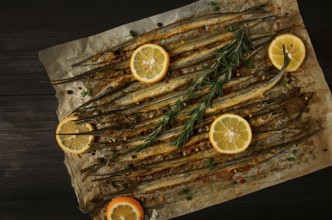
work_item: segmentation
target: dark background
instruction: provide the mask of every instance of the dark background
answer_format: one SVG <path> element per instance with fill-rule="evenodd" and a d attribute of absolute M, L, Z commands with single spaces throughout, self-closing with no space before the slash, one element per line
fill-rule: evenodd
<path fill-rule="evenodd" d="M 47 75 L 38 59 L 38 51 L 57 44 L 89 36 L 135 20 L 150 16 L 194 2 L 193 0 L 153 1 L 144 0 L 130 1 L 110 0 L 98 1 L 94 0 L 74 1 L 60 0 L 18 1 L 0 0 L 0 216 L 0 220 L 19 219 L 59 219 L 63 220 L 90 219 L 87 215 L 80 213 L 67 171 L 63 163 L 63 153 L 55 142 L 54 132 L 58 122 L 56 116 L 57 101 L 54 96 L 55 92 L 49 83 Z M 303 219 L 323 219 L 323 215 L 330 219 L 332 212 L 332 167 L 274 186 L 243 197 L 178 218 L 182 220 L 207 219 Z M 331 11 L 327 1 L 309 1 L 299 0 L 300 8 L 319 60 L 330 87 L 332 82 L 331 76 L 332 72 L 331 56 L 332 46 L 332 29 L 330 21 Z"/>

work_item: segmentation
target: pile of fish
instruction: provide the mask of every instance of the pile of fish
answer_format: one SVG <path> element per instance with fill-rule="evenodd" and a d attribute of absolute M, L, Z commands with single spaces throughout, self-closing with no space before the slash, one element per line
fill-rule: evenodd
<path fill-rule="evenodd" d="M 74 77 L 52 81 L 54 85 L 68 83 L 80 80 L 92 91 L 93 97 L 88 101 L 77 108 L 72 114 L 79 115 L 78 123 L 93 123 L 97 129 L 86 134 L 97 136 L 88 153 L 92 157 L 90 165 L 80 171 L 84 181 L 95 182 L 101 189 L 88 203 L 86 212 L 96 213 L 111 199 L 120 195 L 130 195 L 136 197 L 147 210 L 172 201 L 168 194 L 169 190 L 182 189 L 187 183 L 198 182 L 203 178 L 208 181 L 215 175 L 231 170 L 254 166 L 270 159 L 287 148 L 304 140 L 320 130 L 319 126 L 312 120 L 303 118 L 311 99 L 313 93 L 302 93 L 300 88 L 293 85 L 292 75 L 274 68 L 266 58 L 266 47 L 275 36 L 286 31 L 291 31 L 291 27 L 279 27 L 275 25 L 276 21 L 287 23 L 287 15 L 279 16 L 272 14 L 266 5 L 259 5 L 240 12 L 220 13 L 207 12 L 203 15 L 182 20 L 137 36 L 125 42 L 80 62 L 73 64 L 73 68 L 89 69 Z M 181 126 L 188 118 L 188 112 L 197 106 L 197 100 L 209 92 L 204 86 L 193 94 L 196 98 L 184 104 L 175 121 L 164 128 L 153 144 L 139 151 L 135 150 L 141 145 L 179 98 L 184 97 L 189 86 L 205 73 L 216 61 L 216 53 L 235 39 L 233 31 L 241 28 L 247 30 L 251 45 L 252 57 L 250 57 L 250 64 L 246 63 L 237 68 L 232 79 L 226 82 L 223 87 L 223 96 L 214 97 L 211 107 L 206 110 L 202 121 L 196 124 L 189 141 L 179 149 L 171 143 L 179 135 Z M 253 131 L 252 143 L 245 152 L 233 155 L 222 155 L 216 152 L 209 143 L 209 127 L 213 120 L 223 113 L 235 113 L 247 119 Z M 138 47 L 147 43 L 159 44 L 167 50 L 171 58 L 169 70 L 166 78 L 160 82 L 152 85 L 141 84 L 132 77 L 129 65 L 129 60 L 133 51 Z M 162 195 L 164 199 L 156 199 L 155 194 Z"/>

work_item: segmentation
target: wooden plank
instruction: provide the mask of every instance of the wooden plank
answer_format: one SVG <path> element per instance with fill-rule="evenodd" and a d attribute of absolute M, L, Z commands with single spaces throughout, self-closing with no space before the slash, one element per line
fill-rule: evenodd
<path fill-rule="evenodd" d="M 83 1 L 68 3 L 68 1 L 62 0 L 58 1 L 35 1 L 32 3 L 23 1 L 19 4 L 12 1 L 1 1 L 0 12 L 0 26 L 2 30 L 0 34 L 0 73 L 1 81 L 6 87 L 0 87 L 0 95 L 44 94 L 53 94 L 54 91 L 49 84 L 49 80 L 42 66 L 38 60 L 38 52 L 43 49 L 62 43 L 96 34 L 114 27 L 148 16 L 156 14 L 193 2 L 193 0 L 187 0 L 177 1 L 171 4 L 153 4 L 153 9 L 143 6 L 151 4 L 151 1 L 136 1 L 129 7 L 119 1 L 115 1 L 111 4 L 107 1 L 92 2 L 87 0 Z M 132 16 L 123 16 L 123 11 Z"/>
<path fill-rule="evenodd" d="M 27 198 L 41 196 L 46 198 L 50 195 L 61 195 L 68 198 L 63 192 L 69 192 L 63 184 L 64 179 L 69 185 L 69 178 L 63 175 L 66 171 L 63 162 L 63 152 L 57 147 L 54 136 L 57 118 L 54 111 L 56 107 L 56 100 L 49 97 L 39 96 L 40 97 L 28 96 L 21 96 L 9 98 L 1 96 L 0 101 L 2 105 L 0 111 L 0 167 L 1 173 L 0 184 L 2 189 L 0 192 L 1 197 L 6 198 L 11 198 L 17 196 L 21 198 Z M 48 191 L 50 186 L 54 187 L 52 191 Z M 5 184 L 7 183 L 16 183 L 14 184 Z"/>
<path fill-rule="evenodd" d="M 12 220 L 16 219 L 33 220 L 43 219 L 52 220 L 87 220 L 92 219 L 88 216 L 83 214 L 78 210 L 76 202 L 74 198 L 73 192 L 67 193 L 73 198 L 69 199 L 60 199 L 53 196 L 43 199 L 19 199 L 7 200 L 4 204 L 4 202 L 0 200 L 0 219 L 5 220 Z"/>
<path fill-rule="evenodd" d="M 330 53 L 332 50 L 332 31 L 331 27 L 327 26 L 327 22 L 330 18 L 330 13 L 328 12 L 328 8 L 327 2 L 320 2 L 316 4 L 311 3 L 303 0 L 299 0 L 299 5 L 301 14 L 308 31 L 319 62 L 323 70 L 325 77 L 330 89 L 332 88 L 332 66 Z"/>

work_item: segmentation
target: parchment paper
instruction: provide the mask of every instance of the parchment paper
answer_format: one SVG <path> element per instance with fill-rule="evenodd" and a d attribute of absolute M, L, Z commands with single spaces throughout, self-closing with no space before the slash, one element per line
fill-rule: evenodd
<path fill-rule="evenodd" d="M 188 184 L 196 195 L 191 201 L 186 201 L 175 192 L 171 192 L 174 196 L 161 207 L 154 210 L 148 210 L 146 219 L 167 219 L 188 213 L 241 196 L 278 183 L 295 178 L 328 166 L 332 165 L 332 139 L 331 135 L 332 115 L 332 101 L 330 92 L 321 69 L 318 63 L 310 39 L 301 18 L 296 0 L 278 0 L 274 1 L 258 0 L 242 0 L 236 1 L 226 0 L 224 1 L 214 1 L 221 3 L 221 11 L 239 11 L 244 8 L 261 3 L 267 3 L 272 4 L 279 14 L 290 13 L 290 22 L 296 26 L 290 31 L 301 37 L 306 44 L 307 56 L 302 68 L 298 71 L 297 82 L 304 91 L 316 92 L 314 104 L 310 106 L 310 116 L 319 121 L 324 129 L 313 137 L 296 147 L 300 155 L 296 161 L 288 161 L 289 156 L 294 156 L 291 149 L 256 167 L 247 171 L 232 171 L 231 180 L 219 181 L 208 184 L 201 184 L 199 188 L 192 184 Z M 161 22 L 165 25 L 187 17 L 193 16 L 210 9 L 209 1 L 202 0 L 193 4 L 174 10 L 121 26 L 99 34 L 53 47 L 40 52 L 40 60 L 43 64 L 51 80 L 65 78 L 76 75 L 80 69 L 72 69 L 70 65 L 118 43 L 127 40 L 129 31 L 134 30 L 138 33 L 143 33 L 155 29 L 157 23 Z M 89 159 L 88 156 L 81 156 L 65 154 L 65 161 L 79 204 L 80 209 L 85 213 L 87 204 L 93 194 L 97 193 L 101 190 L 97 184 L 87 181 L 83 185 L 80 170 Z M 59 119 L 66 117 L 71 111 L 88 99 L 88 97 L 83 98 L 80 94 L 85 88 L 83 84 L 79 82 L 54 86 L 59 104 L 57 112 Z M 92 215 L 93 219 L 104 219 L 104 209 Z M 246 184 L 232 184 L 241 179 L 246 179 Z M 73 90 L 75 95 L 66 95 L 67 90 Z"/>

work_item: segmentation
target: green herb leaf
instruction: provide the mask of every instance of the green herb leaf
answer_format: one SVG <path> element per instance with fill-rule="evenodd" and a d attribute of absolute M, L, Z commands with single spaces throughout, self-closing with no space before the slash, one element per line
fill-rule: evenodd
<path fill-rule="evenodd" d="M 133 37 L 137 36 L 136 32 L 135 32 L 132 30 L 130 30 L 129 35 L 125 36 L 128 37 Z"/>
<path fill-rule="evenodd" d="M 213 12 L 217 12 L 220 11 L 220 7 L 219 4 L 213 1 L 211 1 L 210 4 L 212 6 L 212 10 Z"/>
<path fill-rule="evenodd" d="M 192 194 L 190 194 L 190 192 L 188 188 L 184 189 L 183 189 L 182 193 L 183 195 L 186 199 L 187 200 L 189 201 L 192 200 Z"/>
<path fill-rule="evenodd" d="M 135 115 L 133 116 L 129 116 L 129 119 L 134 123 L 136 123 L 138 121 L 139 117 L 140 116 Z"/>
<path fill-rule="evenodd" d="M 284 81 L 283 80 L 282 85 L 285 89 L 288 89 L 290 85 L 289 85 L 288 81 Z"/>
<path fill-rule="evenodd" d="M 212 9 L 213 12 L 219 12 L 220 11 L 220 7 L 218 6 L 213 6 Z"/>
<path fill-rule="evenodd" d="M 294 157 L 288 157 L 287 160 L 290 161 L 295 161 L 297 159 Z"/>
<path fill-rule="evenodd" d="M 216 166 L 215 167 L 214 159 L 212 158 L 208 158 L 210 159 L 207 159 L 206 163 L 208 164 L 209 170 L 213 170 Z"/>
<path fill-rule="evenodd" d="M 192 200 L 192 196 L 190 195 L 185 195 L 186 200 L 188 201 Z"/>
<path fill-rule="evenodd" d="M 80 93 L 82 97 L 91 96 L 91 90 L 86 90 L 88 91 L 83 91 Z"/>
<path fill-rule="evenodd" d="M 295 155 L 299 152 L 298 151 L 297 149 L 293 149 L 292 152 L 293 155 Z"/>

